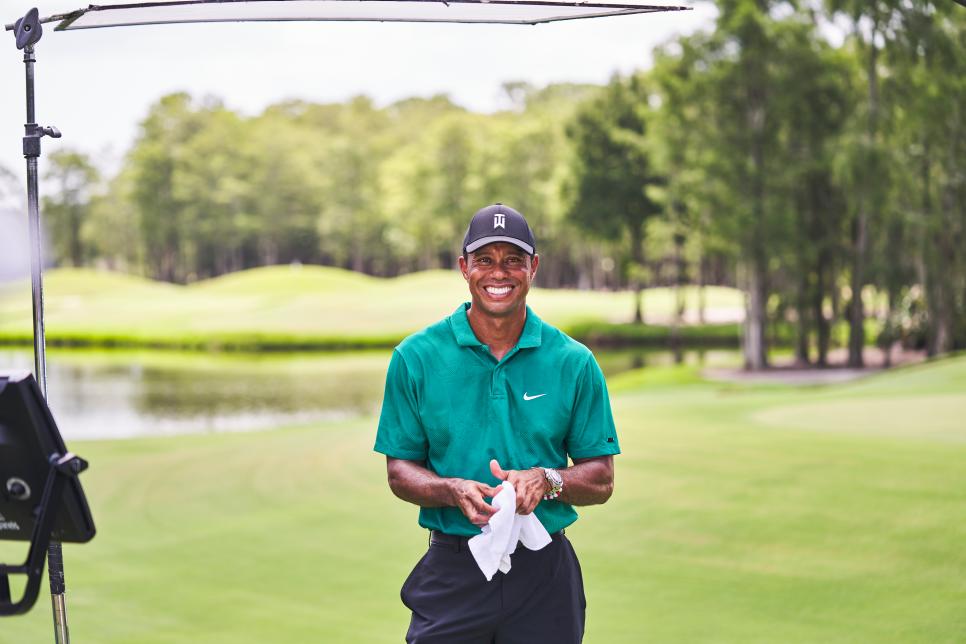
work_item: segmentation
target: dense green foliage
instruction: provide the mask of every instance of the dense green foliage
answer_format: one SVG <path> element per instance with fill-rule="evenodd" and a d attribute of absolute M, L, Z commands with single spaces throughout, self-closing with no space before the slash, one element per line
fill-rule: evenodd
<path fill-rule="evenodd" d="M 652 642 L 954 642 L 966 631 L 966 551 L 962 547 L 966 534 L 966 433 L 960 420 L 966 412 L 966 358 L 957 358 L 879 375 L 857 383 L 825 388 L 748 387 L 705 383 L 688 367 L 649 367 L 611 380 L 615 417 L 622 435 L 615 494 L 606 505 L 581 509 L 581 519 L 567 532 L 581 558 L 588 600 L 587 642 L 605 644 Z M 416 508 L 394 497 L 386 484 L 384 459 L 371 451 L 375 419 L 367 418 L 278 431 L 71 444 L 92 466 L 83 478 L 100 534 L 88 545 L 64 545 L 72 634 L 78 641 L 111 644 L 313 642 L 400 642 L 409 619 L 397 592 L 426 546 L 426 533 L 416 526 Z M 3 620 L 1 644 L 50 641 L 51 620 L 43 595 L 30 615 Z M 15 560 L 25 544 L 0 544 L 3 561 Z"/>
<path fill-rule="evenodd" d="M 575 284 L 582 251 L 568 252 L 576 237 L 562 228 L 562 210 L 557 189 L 564 150 L 563 125 L 580 98 L 596 88 L 555 86 L 539 92 L 526 87 L 510 86 L 506 89 L 520 101 L 519 110 L 493 115 L 471 114 L 443 97 L 407 100 L 379 109 L 363 96 L 341 104 L 316 105 L 296 101 L 272 106 L 256 117 L 245 119 L 213 100 L 197 101 L 184 94 L 166 95 L 151 109 L 120 173 L 93 204 L 88 218 L 90 254 L 112 267 L 121 267 L 167 281 L 184 283 L 256 266 L 293 263 L 324 264 L 382 276 L 453 266 L 468 214 L 489 201 L 502 200 L 527 212 L 540 233 L 540 250 L 562 259 L 544 278 L 549 285 Z M 53 157 L 51 164 L 64 166 L 64 160 Z"/>
<path fill-rule="evenodd" d="M 163 97 L 151 108 L 120 172 L 101 185 L 89 160 L 73 152 L 50 156 L 46 202 L 57 263 L 102 265 L 182 284 L 246 268 L 285 263 L 326 264 L 381 276 L 452 266 L 466 220 L 477 207 L 500 200 L 524 211 L 538 232 L 542 286 L 610 289 L 682 284 L 739 286 L 747 295 L 742 340 L 748 366 L 766 366 L 771 326 L 793 326 L 798 360 L 825 364 L 838 322 L 849 321 L 850 363 L 861 365 L 868 315 L 884 330 L 874 340 L 885 347 L 902 340 L 935 354 L 966 346 L 966 43 L 966 9 L 947 2 L 908 0 L 782 2 L 778 0 L 721 0 L 715 29 L 680 39 L 657 50 L 653 68 L 613 80 L 606 86 L 505 84 L 510 109 L 492 114 L 472 113 L 443 97 L 415 98 L 380 108 L 364 97 L 324 106 L 292 100 L 246 118 L 213 101 L 176 94 Z M 678 305 L 672 321 L 685 319 Z"/>

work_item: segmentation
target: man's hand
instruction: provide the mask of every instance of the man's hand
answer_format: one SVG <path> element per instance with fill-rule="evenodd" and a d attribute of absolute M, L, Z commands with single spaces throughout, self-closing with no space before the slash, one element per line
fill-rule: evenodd
<path fill-rule="evenodd" d="M 492 487 L 480 482 L 462 479 L 454 480 L 452 492 L 453 504 L 460 509 L 469 521 L 475 525 L 482 526 L 488 523 L 491 517 L 497 512 L 497 508 L 485 502 L 483 497 L 493 497 L 499 492 L 498 488 Z"/>
<path fill-rule="evenodd" d="M 494 458 L 490 463 L 491 472 L 498 479 L 508 481 L 513 485 L 516 493 L 517 504 L 516 513 L 523 515 L 532 513 L 549 489 L 549 485 L 542 469 L 538 468 L 527 470 L 503 470 Z"/>

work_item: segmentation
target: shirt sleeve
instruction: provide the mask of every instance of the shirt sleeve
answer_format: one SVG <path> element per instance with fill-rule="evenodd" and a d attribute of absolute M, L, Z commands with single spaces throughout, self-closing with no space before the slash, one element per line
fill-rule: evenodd
<path fill-rule="evenodd" d="M 602 372 L 592 354 L 580 373 L 576 389 L 574 406 L 566 441 L 567 451 L 571 458 L 586 458 L 619 454 L 620 450 L 605 380 Z"/>
<path fill-rule="evenodd" d="M 426 435 L 419 416 L 415 383 L 402 356 L 397 349 L 393 353 L 388 369 L 382 408 L 380 416 L 374 450 L 390 457 L 409 460 L 426 460 L 428 454 Z"/>

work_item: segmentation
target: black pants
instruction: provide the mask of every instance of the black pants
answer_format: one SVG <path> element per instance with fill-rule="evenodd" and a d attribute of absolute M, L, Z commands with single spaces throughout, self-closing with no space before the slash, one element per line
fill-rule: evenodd
<path fill-rule="evenodd" d="M 583 638 L 586 605 L 580 566 L 569 540 L 561 533 L 556 533 L 549 544 L 539 551 L 532 551 L 519 544 L 511 559 L 512 569 L 507 573 L 498 572 L 488 583 L 471 555 L 465 539 L 448 538 L 445 543 L 433 543 L 406 580 L 401 591 L 402 601 L 413 613 L 406 639 L 411 644 L 538 644 L 542 642 L 578 644 Z"/>

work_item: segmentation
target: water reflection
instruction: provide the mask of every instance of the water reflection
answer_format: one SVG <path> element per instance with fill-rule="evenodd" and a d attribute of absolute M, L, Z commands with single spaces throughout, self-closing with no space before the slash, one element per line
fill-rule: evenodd
<path fill-rule="evenodd" d="M 312 356 L 216 356 L 162 352 L 100 352 L 48 351 L 48 383 L 50 406 L 64 435 L 72 439 L 106 438 L 187 433 L 250 430 L 375 413 L 380 398 L 388 351 Z M 30 370 L 33 362 L 30 351 L 0 350 L 0 370 Z"/>
<path fill-rule="evenodd" d="M 115 438 L 190 433 L 255 430 L 333 419 L 378 414 L 389 350 L 342 353 L 244 355 L 161 352 L 77 351 L 52 349 L 48 353 L 48 381 L 50 404 L 61 430 L 68 439 Z M 601 351 L 596 354 L 607 377 L 632 369 L 684 363 L 700 365 L 734 362 L 734 351 L 684 351 L 676 355 L 668 351 Z M 0 371 L 32 370 L 33 359 L 30 350 L 0 350 Z"/>

